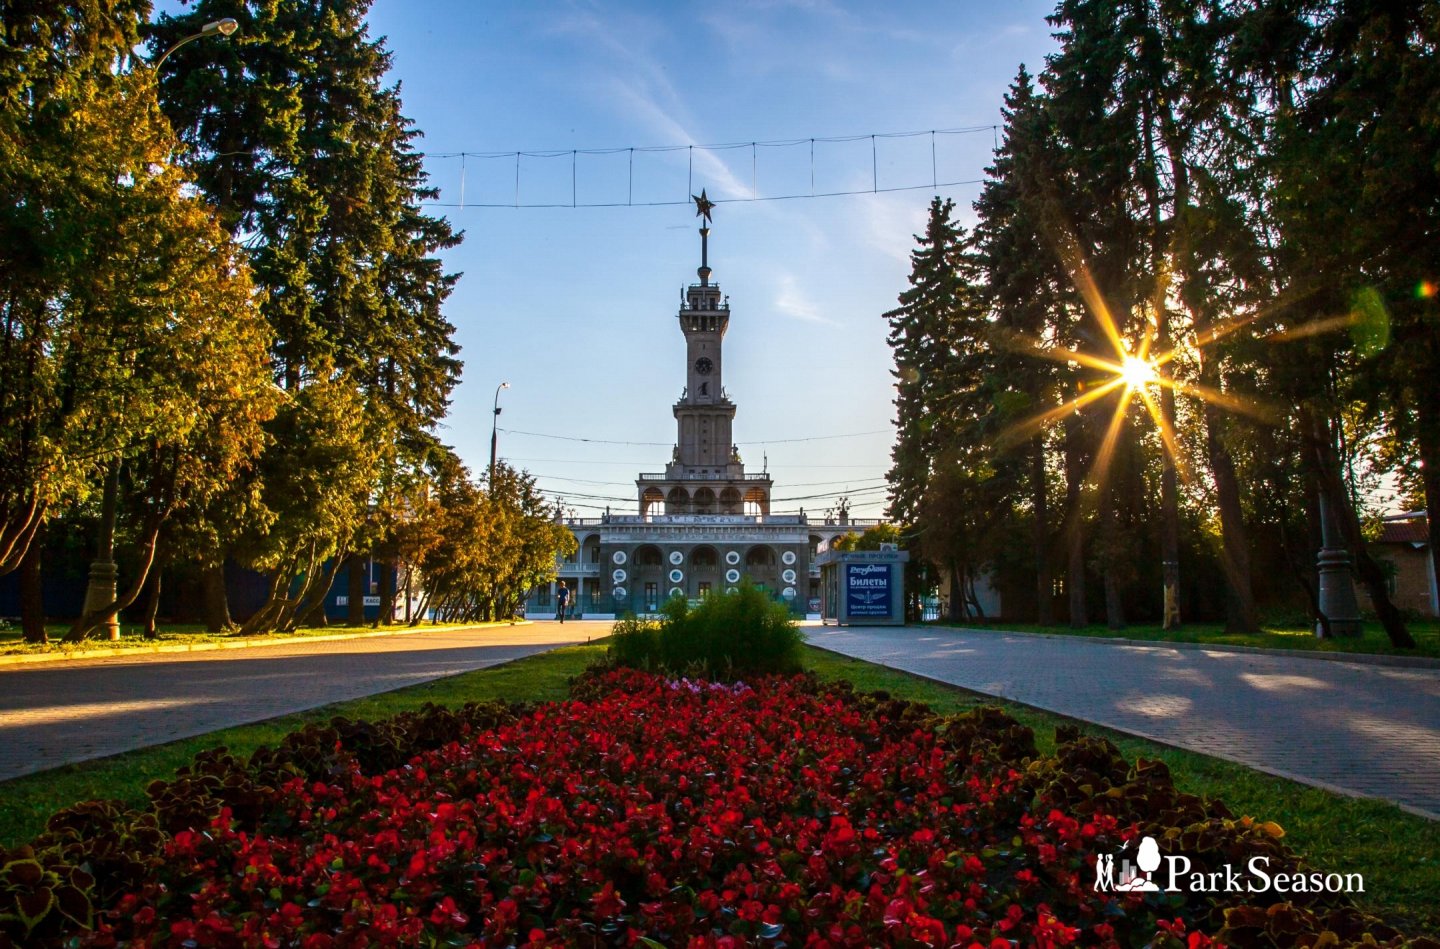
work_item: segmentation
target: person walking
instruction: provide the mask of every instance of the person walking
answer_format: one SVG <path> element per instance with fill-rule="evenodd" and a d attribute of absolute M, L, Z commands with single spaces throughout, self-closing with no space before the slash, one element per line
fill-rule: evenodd
<path fill-rule="evenodd" d="M 570 592 L 565 581 L 559 581 L 557 595 L 558 611 L 557 618 L 562 624 L 565 620 L 570 597 Z"/>

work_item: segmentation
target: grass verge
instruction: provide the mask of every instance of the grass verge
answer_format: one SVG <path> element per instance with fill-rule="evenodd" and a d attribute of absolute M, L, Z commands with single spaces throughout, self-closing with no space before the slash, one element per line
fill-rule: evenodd
<path fill-rule="evenodd" d="M 1367 891 L 1358 901 L 1370 912 L 1410 932 L 1440 931 L 1440 826 L 1379 801 L 1343 797 L 1206 756 L 1175 749 L 1087 724 L 1084 730 L 1111 739 L 1129 759 L 1143 757 L 1165 761 L 1182 790 L 1224 800 L 1235 813 L 1279 822 L 1286 830 L 1289 843 L 1320 869 L 1363 873 Z M 50 813 L 75 803 L 96 798 L 117 799 L 133 806 L 145 804 L 144 786 L 188 763 L 197 752 L 222 745 L 244 755 L 263 744 L 273 744 L 303 724 L 342 715 L 354 718 L 381 718 L 431 702 L 448 705 L 490 699 L 533 702 L 556 701 L 566 698 L 569 679 L 605 656 L 605 642 L 563 648 L 503 665 L 391 692 L 86 763 L 60 768 L 0 784 L 0 845 L 14 846 L 38 835 Z M 806 667 L 826 679 L 847 680 L 863 691 L 884 690 L 897 697 L 923 702 L 947 716 L 979 705 L 998 705 L 1034 730 L 1041 752 L 1053 751 L 1054 728 L 1068 719 L 808 647 L 802 651 Z"/>
<path fill-rule="evenodd" d="M 1251 635 L 1226 633 L 1223 624 L 1188 624 L 1177 630 L 1165 630 L 1157 625 L 1131 625 L 1117 631 L 1103 625 L 1092 625 L 1079 628 L 993 621 L 937 622 L 936 625 L 995 632 L 1019 631 L 1055 635 L 1225 646 L 1243 646 L 1303 651 L 1432 657 L 1440 659 L 1440 621 L 1428 620 L 1407 623 L 1407 627 L 1418 644 L 1416 649 L 1401 649 L 1393 646 L 1379 624 L 1367 621 L 1360 638 L 1320 640 L 1309 627 L 1284 625 L 1265 625 L 1259 633 Z"/>
<path fill-rule="evenodd" d="M 254 634 L 242 637 L 234 633 L 210 633 L 201 625 L 175 625 L 158 628 L 156 639 L 146 639 L 140 625 L 122 624 L 118 640 L 92 638 L 77 644 L 60 642 L 70 629 L 66 624 L 49 624 L 46 629 L 51 642 L 39 645 L 25 643 L 18 627 L 0 628 L 0 656 L 33 655 L 68 655 L 75 652 L 148 650 L 164 646 L 190 646 L 210 644 L 234 645 L 240 643 L 263 645 L 288 642 L 309 637 L 324 636 L 366 635 L 380 632 L 394 633 L 408 631 L 419 632 L 435 629 L 469 628 L 492 625 L 508 625 L 502 623 L 446 624 L 423 623 L 414 627 L 393 625 L 386 627 L 331 625 L 323 627 L 304 627 L 288 633 Z"/>

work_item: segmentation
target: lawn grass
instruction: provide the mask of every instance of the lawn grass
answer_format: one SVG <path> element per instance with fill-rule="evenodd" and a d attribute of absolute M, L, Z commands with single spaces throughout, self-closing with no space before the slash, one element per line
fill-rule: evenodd
<path fill-rule="evenodd" d="M 1224 800 L 1235 813 L 1279 822 L 1286 830 L 1288 842 L 1320 869 L 1363 873 L 1367 892 L 1357 899 L 1367 910 L 1412 933 L 1440 931 L 1440 824 L 1410 815 L 1387 803 L 1340 796 L 1210 757 L 1174 749 L 1087 724 L 1085 731 L 1111 739 L 1131 761 L 1138 757 L 1164 760 L 1180 789 Z M 144 787 L 152 780 L 169 776 L 201 750 L 223 745 L 244 756 L 263 744 L 276 744 L 284 735 L 306 724 L 342 714 L 352 718 L 378 719 L 431 702 L 448 705 L 491 699 L 532 702 L 564 700 L 570 679 L 605 656 L 605 642 L 563 648 L 496 667 L 267 721 L 0 783 L 0 846 L 16 846 L 39 833 L 51 812 L 77 802 L 96 798 L 117 799 L 135 807 L 145 804 Z M 824 679 L 851 681 L 861 691 L 884 690 L 897 697 L 923 702 L 942 714 L 953 714 L 980 705 L 998 705 L 1034 730 L 1041 752 L 1053 751 L 1055 726 L 1072 722 L 1064 717 L 997 700 L 904 673 L 807 647 L 803 650 L 806 666 Z"/>
<path fill-rule="evenodd" d="M 146 639 L 143 634 L 143 627 L 137 624 L 121 624 L 119 640 L 112 640 L 92 637 L 78 644 L 60 642 L 69 630 L 68 624 L 49 624 L 46 631 L 51 641 L 45 644 L 28 644 L 23 641 L 21 630 L 16 626 L 0 627 L 0 657 L 16 655 L 67 655 L 77 652 L 114 650 L 118 651 L 151 650 L 157 647 L 172 646 L 221 645 L 234 646 L 240 643 L 262 645 L 288 642 L 300 638 L 320 636 L 364 635 L 382 632 L 422 631 L 431 629 L 466 628 L 507 623 L 439 624 L 423 623 L 412 628 L 401 625 L 375 628 L 370 625 L 352 626 L 333 624 L 322 627 L 303 627 L 292 632 L 252 634 L 241 637 L 235 633 L 211 633 L 201 624 L 177 624 L 158 627 L 156 639 Z"/>
<path fill-rule="evenodd" d="M 1057 635 L 1226 646 L 1241 646 L 1306 651 L 1384 655 L 1420 656 L 1440 658 L 1440 620 L 1410 621 L 1406 626 L 1417 643 L 1416 649 L 1403 649 L 1393 646 L 1378 623 L 1366 620 L 1361 637 L 1324 640 L 1317 638 L 1310 627 L 1285 624 L 1264 624 L 1260 633 L 1251 635 L 1227 633 L 1223 624 L 1187 624 L 1176 630 L 1164 630 L 1158 625 L 1133 625 L 1117 630 L 1099 624 L 1076 628 L 1060 625 L 1043 626 L 1034 624 L 973 620 L 962 622 L 942 620 L 933 624 L 994 632 L 1018 631 Z"/>

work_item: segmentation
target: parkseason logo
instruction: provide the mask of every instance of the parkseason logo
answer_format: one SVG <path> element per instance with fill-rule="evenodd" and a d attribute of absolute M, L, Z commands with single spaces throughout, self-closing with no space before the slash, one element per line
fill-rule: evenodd
<path fill-rule="evenodd" d="M 1099 892 L 1284 893 L 1364 893 L 1362 874 L 1271 872 L 1269 856 L 1253 856 L 1241 869 L 1227 863 L 1216 869 L 1200 871 L 1189 857 L 1179 854 L 1161 854 L 1157 841 L 1152 836 L 1145 836 L 1134 849 L 1128 841 L 1117 854 L 1101 854 L 1096 860 L 1094 889 Z"/>

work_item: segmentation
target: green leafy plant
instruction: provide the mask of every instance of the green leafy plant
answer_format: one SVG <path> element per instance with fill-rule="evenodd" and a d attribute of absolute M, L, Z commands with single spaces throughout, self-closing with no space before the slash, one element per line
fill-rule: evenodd
<path fill-rule="evenodd" d="M 0 851 L 0 946 L 14 944 L 13 939 L 27 941 L 57 934 L 77 926 L 87 928 L 93 924 L 93 906 L 88 893 L 94 881 L 83 869 L 65 864 L 53 854 L 36 855 L 31 847 L 23 847 L 11 852 Z"/>
<path fill-rule="evenodd" d="M 626 618 L 615 625 L 609 659 L 616 665 L 637 668 L 662 668 L 672 673 L 729 679 L 761 674 L 798 672 L 801 667 L 799 651 L 804 637 L 783 604 L 773 601 L 765 592 L 747 581 L 732 593 L 707 595 L 696 606 L 678 596 L 662 605 L 660 621 Z"/>

